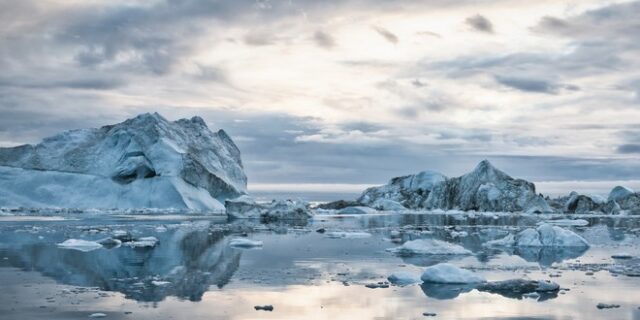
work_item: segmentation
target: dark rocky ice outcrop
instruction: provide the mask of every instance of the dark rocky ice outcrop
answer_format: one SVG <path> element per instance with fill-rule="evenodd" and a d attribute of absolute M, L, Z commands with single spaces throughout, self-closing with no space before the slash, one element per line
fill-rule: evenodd
<path fill-rule="evenodd" d="M 229 217 L 237 219 L 254 219 L 258 218 L 265 222 L 284 220 L 305 220 L 311 217 L 312 213 L 309 208 L 309 204 L 300 200 L 274 200 L 269 203 L 259 203 L 247 195 L 244 195 L 235 199 L 225 201 L 226 212 Z"/>
<path fill-rule="evenodd" d="M 170 121 L 155 113 L 141 115 L 118 124 L 92 129 L 71 130 L 45 139 L 37 145 L 25 145 L 9 148 L 0 148 L 0 207 L 15 207 L 118 208 L 179 208 L 201 210 L 223 209 L 224 200 L 245 194 L 247 181 L 243 168 L 239 150 L 228 135 L 222 130 L 212 132 L 200 117 Z"/>
<path fill-rule="evenodd" d="M 520 179 L 515 179 L 494 167 L 489 161 L 484 160 L 471 172 L 459 177 L 449 178 L 439 173 L 431 171 L 425 171 L 415 175 L 394 178 L 386 185 L 366 189 L 357 201 L 373 207 L 383 199 L 394 201 L 409 209 L 454 209 L 466 211 L 488 211 L 542 213 L 553 211 L 542 196 L 537 194 L 533 183 Z"/>

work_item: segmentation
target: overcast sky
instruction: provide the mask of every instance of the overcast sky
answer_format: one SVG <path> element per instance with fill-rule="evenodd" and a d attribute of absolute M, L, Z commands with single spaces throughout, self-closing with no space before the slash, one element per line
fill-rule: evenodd
<path fill-rule="evenodd" d="M 357 0 L 333 1 L 163 0 L 0 0 L 0 146 L 39 142 L 41 138 L 64 130 L 116 123 L 141 112 L 157 111 L 169 119 L 201 115 L 212 129 L 224 128 L 240 146 L 250 183 L 383 183 L 391 177 L 431 168 L 453 176 L 469 171 L 481 159 L 487 158 L 512 175 L 538 181 L 561 180 L 640 180 L 640 1 L 501 1 L 441 0 L 419 1 Z"/>

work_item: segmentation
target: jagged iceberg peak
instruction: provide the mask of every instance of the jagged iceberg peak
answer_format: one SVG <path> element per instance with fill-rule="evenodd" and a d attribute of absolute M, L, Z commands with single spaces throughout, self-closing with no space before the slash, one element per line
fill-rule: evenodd
<path fill-rule="evenodd" d="M 484 182 L 490 182 L 504 180 L 513 180 L 513 178 L 507 174 L 500 170 L 494 167 L 489 161 L 485 159 L 480 162 L 475 168 L 474 170 L 466 174 L 461 177 L 462 179 L 473 180 Z"/>
<path fill-rule="evenodd" d="M 7 200 L 0 202 L 0 206 L 13 206 L 101 208 L 166 207 L 200 209 L 223 208 L 221 201 L 246 193 L 247 178 L 244 172 L 239 149 L 224 131 L 212 132 L 201 117 L 169 121 L 157 113 L 145 113 L 117 124 L 93 129 L 71 130 L 45 139 L 37 145 L 26 145 L 10 148 L 0 148 L 0 175 L 6 183 L 18 183 L 13 187 L 0 185 L 0 194 L 7 193 Z M 92 189 L 104 191 L 99 199 L 92 199 Z M 64 193 L 78 193 L 84 197 L 65 197 Z"/>
<path fill-rule="evenodd" d="M 430 171 L 424 171 L 430 174 L 423 173 L 393 179 L 386 185 L 367 189 L 357 201 L 366 204 L 372 204 L 381 199 L 387 199 L 399 202 L 406 207 L 414 209 L 451 209 L 485 211 L 520 212 L 548 212 L 552 211 L 543 198 L 536 194 L 535 187 L 533 183 L 520 179 L 515 179 L 495 167 L 487 160 L 483 160 L 476 166 L 474 170 L 460 177 L 448 178 L 441 174 Z M 420 184 L 422 187 L 413 187 L 412 181 L 416 180 L 419 175 L 426 175 L 428 183 Z"/>

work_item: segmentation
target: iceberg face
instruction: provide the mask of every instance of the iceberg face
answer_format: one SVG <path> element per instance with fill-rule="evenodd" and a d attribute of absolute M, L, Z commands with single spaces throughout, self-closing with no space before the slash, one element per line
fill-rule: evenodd
<path fill-rule="evenodd" d="M 92 129 L 73 130 L 45 139 L 39 144 L 0 149 L 0 206 L 95 208 L 173 208 L 202 210 L 223 209 L 221 201 L 245 194 L 247 180 L 244 173 L 239 150 L 224 131 L 212 132 L 200 117 L 171 122 L 155 113 L 141 115 L 118 124 Z"/>
<path fill-rule="evenodd" d="M 626 187 L 622 186 L 615 186 L 610 192 L 608 198 L 608 200 L 619 201 L 623 199 L 628 196 L 632 195 L 636 192 Z"/>
<path fill-rule="evenodd" d="M 462 269 L 451 264 L 445 263 L 442 263 L 426 268 L 421 277 L 421 281 L 429 283 L 454 284 L 462 284 L 481 283 L 486 281 L 483 277 L 467 270 Z"/>
<path fill-rule="evenodd" d="M 534 184 L 525 180 L 515 179 L 492 166 L 489 161 L 484 160 L 471 172 L 460 177 L 448 178 L 441 174 L 429 171 L 413 175 L 392 179 L 388 185 L 366 189 L 357 201 L 371 206 L 384 199 L 398 202 L 407 208 L 416 209 L 442 209 L 449 210 L 453 209 L 462 210 L 540 213 L 553 211 L 542 197 L 536 193 Z"/>
<path fill-rule="evenodd" d="M 505 246 L 528 247 L 561 247 L 584 248 L 588 248 L 589 244 L 586 240 L 577 234 L 569 230 L 556 226 L 544 223 L 535 229 L 531 228 L 526 229 L 513 236 L 514 235 L 509 235 L 502 239 L 487 242 L 486 245 L 493 246 Z"/>
<path fill-rule="evenodd" d="M 365 190 L 358 200 L 358 202 L 367 205 L 376 206 L 376 202 L 384 199 L 394 201 L 407 208 L 419 208 L 421 203 L 424 201 L 432 189 L 437 185 L 445 181 L 447 177 L 437 172 L 431 171 L 424 171 L 417 174 L 394 178 L 386 185 L 378 187 L 373 187 Z"/>

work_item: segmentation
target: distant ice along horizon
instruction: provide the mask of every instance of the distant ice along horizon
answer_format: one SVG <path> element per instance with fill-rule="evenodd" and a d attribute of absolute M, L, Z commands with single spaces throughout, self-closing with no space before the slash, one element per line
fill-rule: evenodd
<path fill-rule="evenodd" d="M 311 201 L 330 201 L 342 199 L 349 199 L 358 197 L 365 189 L 387 183 L 383 182 L 378 184 L 344 183 L 252 183 L 249 180 L 248 187 L 248 191 L 255 196 L 267 198 L 285 198 L 295 196 Z M 544 181 L 534 182 L 536 187 L 536 191 L 550 197 L 564 196 L 573 191 L 585 194 L 600 195 L 606 197 L 614 186 L 621 185 L 636 190 L 640 189 L 640 180 L 604 180 L 598 181 L 576 180 L 564 180 L 562 181 Z"/>

